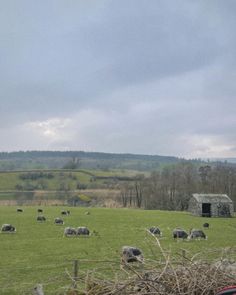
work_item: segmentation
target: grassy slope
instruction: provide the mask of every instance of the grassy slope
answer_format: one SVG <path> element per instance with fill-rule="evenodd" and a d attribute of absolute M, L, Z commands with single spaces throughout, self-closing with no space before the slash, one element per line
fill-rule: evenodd
<path fill-rule="evenodd" d="M 19 175 L 20 174 L 16 172 L 14 173 L 0 173 L 0 190 L 15 190 L 15 185 L 20 182 Z"/>
<path fill-rule="evenodd" d="M 77 182 L 80 181 L 81 183 L 85 183 L 85 184 L 89 182 L 91 176 L 85 173 L 79 172 L 72 172 L 72 174 L 76 176 L 76 180 L 73 180 L 67 177 L 68 176 L 70 172 L 58 171 L 54 171 L 56 172 L 51 172 L 54 174 L 54 178 L 50 179 L 43 178 L 43 180 L 47 185 L 49 190 L 54 190 L 59 188 L 59 185 L 61 181 L 68 181 L 72 187 L 75 187 Z M 20 184 L 26 182 L 19 178 L 19 175 L 24 173 L 28 173 L 27 171 L 25 172 L 7 172 L 0 173 L 0 191 L 9 190 L 13 190 L 17 189 L 15 188 L 16 184 Z M 33 184 L 38 182 L 40 180 L 29 180 L 29 182 L 33 183 Z M 63 172 L 64 176 L 61 175 Z"/>
<path fill-rule="evenodd" d="M 71 190 L 75 189 L 78 182 L 82 184 L 86 184 L 86 185 L 90 184 L 90 180 L 92 175 L 96 176 L 109 177 L 117 176 L 130 177 L 134 177 L 138 171 L 108 170 L 110 171 L 94 170 L 68 171 L 64 170 L 44 170 L 44 172 L 52 172 L 55 178 L 49 179 L 43 178 L 43 182 L 47 184 L 47 190 L 58 190 L 60 186 L 60 183 L 64 182 L 68 184 Z M 0 172 L 0 191 L 16 190 L 16 184 L 23 184 L 27 182 L 19 178 L 19 174 L 28 173 L 29 171 L 23 172 Z M 30 183 L 35 184 L 41 181 L 39 180 L 29 180 Z M 99 185 L 105 181 L 100 179 L 95 182 Z M 77 178 L 73 179 L 68 176 L 71 174 Z"/>
<path fill-rule="evenodd" d="M 0 207 L 0 225 L 4 223 L 11 223 L 17 227 L 17 234 L 0 234 L 0 251 L 1 255 L 0 266 L 0 286 L 3 294 L 25 294 L 36 282 L 49 283 L 45 285 L 46 294 L 58 294 L 54 291 L 69 282 L 61 279 L 54 282 L 49 279 L 64 274 L 66 269 L 71 270 L 71 261 L 76 258 L 81 259 L 112 260 L 116 262 L 111 269 L 119 269 L 119 253 L 122 245 L 132 245 L 142 248 L 146 259 L 153 258 L 153 248 L 156 256 L 160 258 L 160 251 L 154 246 L 144 229 L 156 224 L 163 230 L 162 246 L 174 253 L 179 252 L 182 248 L 186 249 L 189 256 L 200 251 L 235 246 L 236 218 L 228 219 L 209 219 L 192 216 L 187 213 L 118 209 L 89 208 L 91 215 L 85 215 L 86 208 L 71 208 L 72 215 L 65 217 L 66 225 L 61 227 L 53 224 L 54 218 L 60 215 L 61 207 L 44 207 L 45 215 L 48 219 L 45 224 L 37 224 L 36 219 L 36 207 L 24 207 L 24 213 L 16 213 L 16 207 Z M 211 227 L 207 232 L 208 241 L 174 242 L 171 236 L 172 229 L 177 226 L 187 229 L 191 227 L 198 228 L 208 219 Z M 93 236 L 89 238 L 63 238 L 63 230 L 65 226 L 81 226 L 86 225 L 89 229 L 98 231 L 101 237 Z M 97 267 L 104 273 L 110 272 L 109 263 L 104 265 L 92 263 L 80 262 L 80 270 L 90 269 Z"/>

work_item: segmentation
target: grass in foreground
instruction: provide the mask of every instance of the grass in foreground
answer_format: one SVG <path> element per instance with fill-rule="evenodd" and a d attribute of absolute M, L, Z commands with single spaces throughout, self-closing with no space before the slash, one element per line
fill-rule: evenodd
<path fill-rule="evenodd" d="M 55 226 L 54 218 L 59 216 L 63 207 L 43 207 L 47 221 L 41 224 L 36 222 L 37 207 L 23 207 L 24 213 L 16 213 L 16 207 L 0 207 L 0 226 L 4 223 L 10 223 L 17 227 L 17 234 L 0 234 L 0 286 L 3 294 L 25 294 L 37 283 L 42 282 L 45 286 L 45 294 L 60 294 L 61 288 L 70 282 L 64 271 L 72 272 L 73 260 L 79 259 L 79 270 L 83 271 L 95 269 L 108 278 L 114 270 L 119 270 L 120 264 L 120 250 L 123 245 L 138 246 L 143 252 L 146 260 L 152 259 L 161 260 L 162 256 L 145 229 L 155 225 L 160 227 L 164 236 L 160 239 L 163 249 L 177 256 L 184 248 L 188 257 L 200 252 L 206 253 L 205 260 L 214 259 L 219 253 L 219 249 L 234 247 L 236 243 L 236 218 L 220 219 L 194 217 L 187 213 L 158 211 L 133 210 L 129 209 L 81 208 L 69 208 L 72 215 L 64 217 L 65 226 Z M 204 222 L 210 222 L 210 229 L 205 231 L 208 237 L 207 241 L 174 242 L 172 236 L 172 230 L 176 227 L 181 227 L 187 230 L 191 228 L 201 228 Z M 87 226 L 91 231 L 95 230 L 99 235 L 88 238 L 63 238 L 63 231 L 66 226 Z M 91 215 L 85 215 L 85 211 L 90 211 Z M 208 250 L 212 250 L 210 256 Z"/>

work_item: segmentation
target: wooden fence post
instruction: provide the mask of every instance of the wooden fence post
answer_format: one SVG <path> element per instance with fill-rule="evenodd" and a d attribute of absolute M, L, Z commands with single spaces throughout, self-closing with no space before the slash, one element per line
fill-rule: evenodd
<path fill-rule="evenodd" d="M 73 285 L 74 289 L 77 289 L 78 273 L 78 260 L 76 260 L 78 259 L 74 260 L 74 277 L 73 275 L 74 283 L 74 287 Z"/>
<path fill-rule="evenodd" d="M 183 262 L 184 264 L 186 260 L 186 250 L 185 249 L 181 249 Z"/>

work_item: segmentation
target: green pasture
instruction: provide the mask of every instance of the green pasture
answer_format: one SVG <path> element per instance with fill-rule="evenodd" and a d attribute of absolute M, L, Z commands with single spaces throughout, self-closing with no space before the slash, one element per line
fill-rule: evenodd
<path fill-rule="evenodd" d="M 118 170 L 106 170 L 108 171 L 100 170 L 42 170 L 22 171 L 14 172 L 10 171 L 6 172 L 0 172 L 0 191 L 11 191 L 20 190 L 19 185 L 25 191 L 29 190 L 30 191 L 35 189 L 48 190 L 73 190 L 77 189 L 78 184 L 84 185 L 91 188 L 95 187 L 99 187 L 111 180 L 112 183 L 112 178 L 121 177 L 127 177 L 132 179 L 138 172 L 129 170 Z M 35 173 L 39 173 L 42 171 L 45 173 L 50 173 L 54 176 L 49 179 L 45 177 L 39 178 L 34 180 L 28 179 L 23 179 L 19 176 L 26 174 Z M 111 178 L 109 180 L 105 178 Z"/>
<path fill-rule="evenodd" d="M 152 211 L 129 209 L 87 208 L 43 207 L 44 215 L 47 219 L 45 223 L 40 223 L 36 221 L 38 207 L 23 207 L 24 213 L 16 213 L 16 206 L 0 207 L 0 224 L 9 223 L 15 226 L 18 231 L 14 234 L 0 233 L 0 294 L 12 295 L 31 294 L 32 287 L 37 283 L 43 283 L 46 294 L 63 294 L 63 288 L 71 283 L 66 272 L 72 272 L 73 260 L 79 259 L 79 273 L 93 269 L 105 276 L 109 276 L 120 267 L 120 248 L 125 245 L 136 246 L 142 249 L 144 256 L 147 261 L 154 259 L 158 260 L 162 259 L 161 251 L 155 244 L 155 239 L 149 235 L 145 230 L 151 226 L 159 226 L 164 235 L 160 238 L 161 245 L 165 251 L 175 256 L 181 253 L 182 249 L 186 249 L 186 255 L 190 257 L 199 252 L 206 259 L 216 259 L 216 249 L 218 255 L 222 249 L 236 246 L 236 218 L 208 218 L 194 217 L 187 213 L 178 212 Z M 181 241 L 177 242 L 172 239 L 172 230 L 176 227 L 181 227 L 187 230 L 191 228 L 202 228 L 203 222 L 210 222 L 210 228 L 206 232 L 208 239 L 203 241 Z M 97 232 L 88 238 L 66 238 L 62 236 L 65 226 L 87 226 L 91 232 Z M 72 215 L 63 217 L 66 225 L 60 226 L 54 225 L 54 218 L 60 216 L 63 209 L 70 210 Z M 86 211 L 90 211 L 90 215 L 85 215 Z"/>
<path fill-rule="evenodd" d="M 17 190 L 16 185 L 21 185 L 25 186 L 28 182 L 34 185 L 42 182 L 46 186 L 48 190 L 59 190 L 60 188 L 60 184 L 63 182 L 69 187 L 72 189 L 75 189 L 78 182 L 85 184 L 89 184 L 91 176 L 89 174 L 82 172 L 73 172 L 65 171 L 61 170 L 63 171 L 52 171 L 53 177 L 54 178 L 48 179 L 44 178 L 35 180 L 22 180 L 20 177 L 21 173 L 22 174 L 30 173 L 26 171 L 24 172 L 1 172 L 0 175 L 0 189 L 1 191 L 8 190 Z"/>

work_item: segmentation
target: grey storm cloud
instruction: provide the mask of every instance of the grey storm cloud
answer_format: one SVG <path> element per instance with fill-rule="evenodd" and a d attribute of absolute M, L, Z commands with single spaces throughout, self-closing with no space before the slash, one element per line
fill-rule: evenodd
<path fill-rule="evenodd" d="M 236 88 L 235 84 L 236 6 L 235 1 L 203 1 L 180 0 L 174 1 L 154 0 L 100 1 L 51 0 L 45 2 L 24 0 L 0 2 L 0 135 L 3 139 L 0 150 L 23 149 L 79 149 L 118 152 L 131 152 L 188 156 L 235 156 L 236 139 L 234 133 L 236 122 L 234 114 Z"/>

